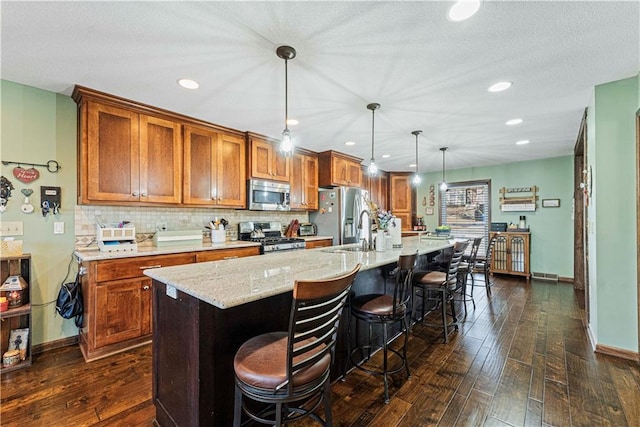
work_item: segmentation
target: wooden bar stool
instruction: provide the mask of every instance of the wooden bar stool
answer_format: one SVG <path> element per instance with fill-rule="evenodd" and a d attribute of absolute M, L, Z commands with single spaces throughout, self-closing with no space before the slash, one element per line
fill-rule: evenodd
<path fill-rule="evenodd" d="M 250 339 L 242 345 L 236 353 L 234 360 L 235 382 L 234 427 L 240 426 L 243 412 L 248 415 L 250 421 L 279 426 L 309 416 L 323 425 L 332 426 L 329 373 L 332 363 L 340 318 L 356 274 L 360 268 L 360 263 L 350 272 L 327 280 L 311 281 L 296 281 L 294 285 L 289 331 L 267 333 Z M 324 421 L 314 411 L 324 402 Z M 259 402 L 265 405 L 249 405 L 245 400 Z"/>
<path fill-rule="evenodd" d="M 389 404 L 388 375 L 405 370 L 408 378 L 410 374 L 407 358 L 407 347 L 410 328 L 409 324 L 411 308 L 411 298 L 413 269 L 416 263 L 417 253 L 409 255 L 400 255 L 398 262 L 398 268 L 392 273 L 395 283 L 392 294 L 369 294 L 357 296 L 350 301 L 350 310 L 353 317 L 367 323 L 369 331 L 368 342 L 364 345 L 351 349 L 351 340 L 350 331 L 351 315 L 347 329 L 349 333 L 348 341 L 349 349 L 348 353 L 349 357 L 345 365 L 345 377 L 349 361 L 357 368 L 371 374 L 383 376 L 384 384 L 384 402 Z M 388 327 L 397 323 L 401 323 L 404 336 L 404 341 L 402 353 L 388 347 L 389 341 Z M 370 358 L 372 349 L 383 349 L 383 364 L 382 369 L 371 369 L 363 366 Z M 376 324 L 381 325 L 383 336 L 381 345 L 372 344 L 372 326 Z M 390 351 L 400 358 L 401 363 L 393 369 L 389 368 L 388 357 Z M 367 356 L 364 360 L 358 361 L 353 360 L 353 355 L 357 352 L 367 350 Z"/>

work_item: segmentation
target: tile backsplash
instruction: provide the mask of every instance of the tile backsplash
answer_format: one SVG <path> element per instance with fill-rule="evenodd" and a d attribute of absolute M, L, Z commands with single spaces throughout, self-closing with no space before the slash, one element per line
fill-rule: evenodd
<path fill-rule="evenodd" d="M 136 227 L 136 234 L 146 238 L 156 232 L 156 224 L 165 222 L 168 230 L 197 230 L 207 231 L 204 226 L 216 218 L 220 219 L 224 218 L 229 222 L 227 229 L 236 230 L 240 221 L 280 221 L 285 227 L 292 219 L 297 219 L 301 222 L 308 222 L 308 212 L 292 212 L 262 211 L 194 208 L 143 207 L 102 206 L 88 205 L 76 205 L 74 214 L 75 224 L 76 247 L 90 245 L 95 243 L 97 221 L 106 224 L 112 224 L 127 220 Z"/>

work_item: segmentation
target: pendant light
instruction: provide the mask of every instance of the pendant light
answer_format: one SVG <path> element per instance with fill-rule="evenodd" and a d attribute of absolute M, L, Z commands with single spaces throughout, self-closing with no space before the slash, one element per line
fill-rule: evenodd
<path fill-rule="evenodd" d="M 282 139 L 280 145 L 280 150 L 287 158 L 293 154 L 293 144 L 288 126 L 288 60 L 294 59 L 296 55 L 296 51 L 293 47 L 282 45 L 277 48 L 276 52 L 277 56 L 285 61 L 285 127 L 282 135 Z"/>
<path fill-rule="evenodd" d="M 442 169 L 442 182 L 440 186 L 440 190 L 442 191 L 446 191 L 448 187 L 446 181 L 445 176 L 445 172 L 446 168 L 445 167 L 445 153 L 448 148 L 449 147 L 442 147 L 438 150 L 442 151 L 443 166 Z"/>
<path fill-rule="evenodd" d="M 417 187 L 421 182 L 421 177 L 419 176 L 419 172 L 418 159 L 419 161 L 418 152 L 418 136 L 423 132 L 420 130 L 416 130 L 412 132 L 411 133 L 416 136 L 415 137 L 416 143 L 415 142 L 416 160 L 415 162 L 416 164 L 415 168 L 416 168 L 415 174 L 412 180 L 412 183 Z"/>
<path fill-rule="evenodd" d="M 371 158 L 370 163 L 368 167 L 368 172 L 369 176 L 376 176 L 378 168 L 375 162 L 374 153 L 374 134 L 375 114 L 375 110 L 380 108 L 380 103 L 371 103 L 367 105 L 367 109 L 372 110 L 372 131 L 371 154 Z"/>

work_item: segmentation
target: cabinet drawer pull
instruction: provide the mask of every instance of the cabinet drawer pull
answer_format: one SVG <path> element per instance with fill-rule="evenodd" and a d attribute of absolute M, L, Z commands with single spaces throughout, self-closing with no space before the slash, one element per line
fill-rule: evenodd
<path fill-rule="evenodd" d="M 153 268 L 159 268 L 163 266 L 159 264 L 158 265 L 154 265 L 148 266 L 139 267 L 140 270 L 150 269 Z"/>
<path fill-rule="evenodd" d="M 238 258 L 238 256 L 226 256 L 222 259 L 234 259 Z"/>
<path fill-rule="evenodd" d="M 143 285 L 143 290 L 148 290 L 151 288 L 147 285 L 145 285 L 144 287 Z"/>

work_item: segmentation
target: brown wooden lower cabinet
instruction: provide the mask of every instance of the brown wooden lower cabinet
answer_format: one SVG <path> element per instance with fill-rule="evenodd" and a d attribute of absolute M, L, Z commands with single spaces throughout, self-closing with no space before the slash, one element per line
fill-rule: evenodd
<path fill-rule="evenodd" d="M 306 249 L 310 249 L 323 247 L 327 247 L 332 246 L 333 242 L 333 238 L 326 238 L 328 239 L 311 240 L 305 241 Z"/>
<path fill-rule="evenodd" d="M 79 334 L 80 348 L 86 361 L 96 360 L 152 341 L 152 280 L 143 274 L 146 269 L 249 256 L 259 255 L 259 247 L 251 247 L 191 252 L 176 254 L 136 257 L 83 262 L 86 272 L 82 279 L 82 285 L 84 300 L 84 322 Z"/>

